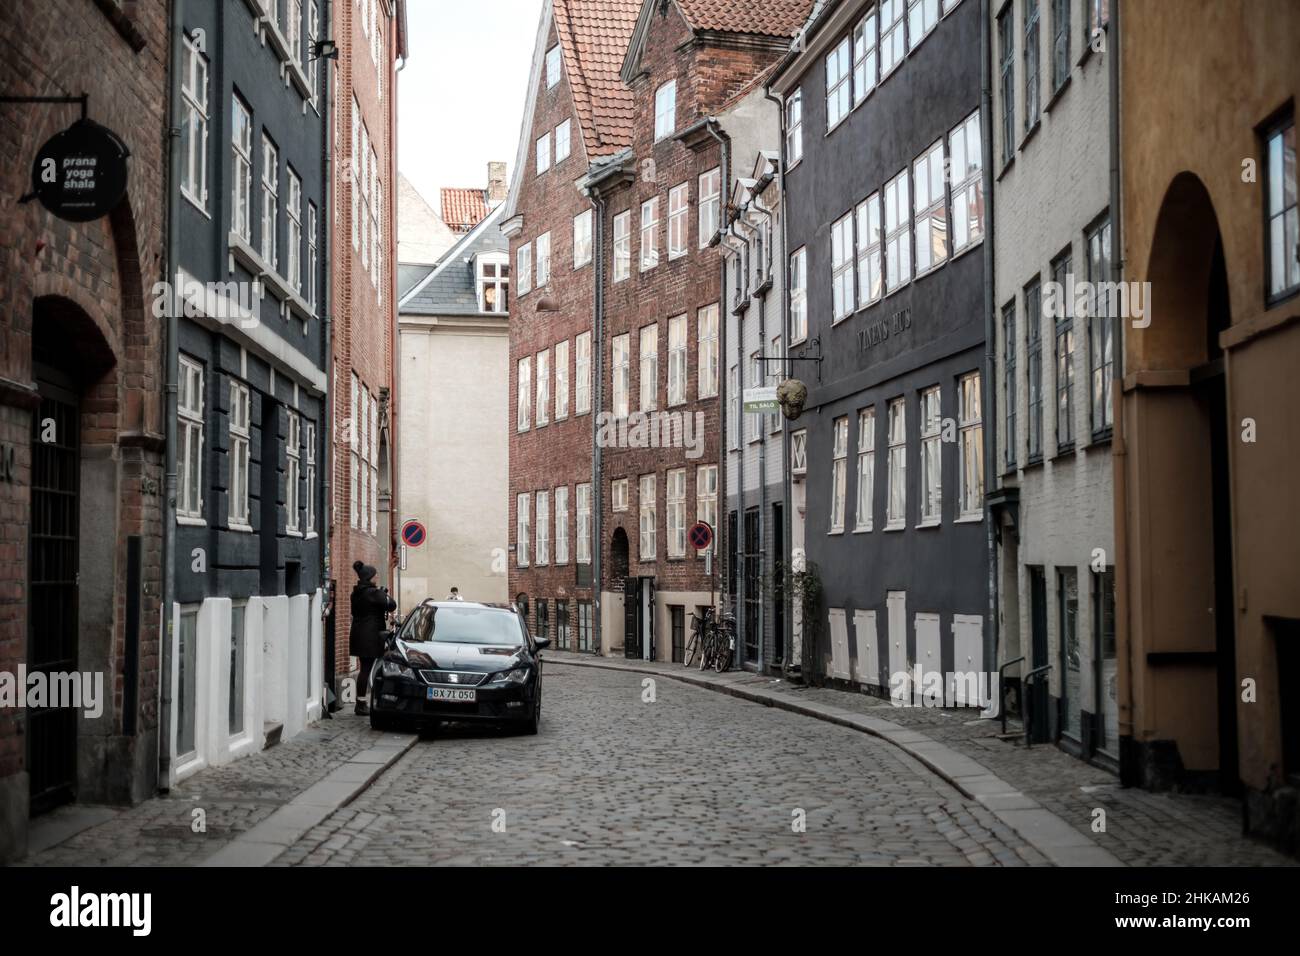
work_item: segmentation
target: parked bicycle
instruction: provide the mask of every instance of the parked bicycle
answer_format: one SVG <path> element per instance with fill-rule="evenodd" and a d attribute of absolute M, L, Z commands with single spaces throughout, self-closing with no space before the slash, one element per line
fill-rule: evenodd
<path fill-rule="evenodd" d="M 724 614 L 723 620 L 719 622 L 712 607 L 705 607 L 701 616 L 692 615 L 692 632 L 685 649 L 684 666 L 689 667 L 698 660 L 699 669 L 704 670 L 711 666 L 719 673 L 730 667 L 735 648 L 735 631 L 734 618 L 728 613 Z"/>

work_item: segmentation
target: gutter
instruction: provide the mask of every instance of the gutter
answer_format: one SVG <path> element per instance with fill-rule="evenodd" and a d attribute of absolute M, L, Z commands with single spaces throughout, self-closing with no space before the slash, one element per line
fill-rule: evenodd
<path fill-rule="evenodd" d="M 707 116 L 678 135 L 681 139 L 701 126 L 720 144 L 719 223 L 719 236 L 728 229 L 730 223 L 729 206 L 724 197 L 730 197 L 731 165 L 731 140 L 729 135 L 720 129 L 716 119 Z M 724 420 L 727 400 L 727 376 L 721 360 L 726 353 L 726 333 L 727 323 L 721 313 L 726 304 L 726 258 L 719 255 L 719 269 L 720 279 L 719 294 L 718 353 L 719 357 L 718 386 L 719 420 Z M 725 436 L 719 435 L 719 495 L 725 502 L 726 472 Z M 714 559 L 710 562 L 713 576 L 718 573 L 717 564 L 723 553 L 721 543 L 725 535 L 714 533 Z M 737 655 L 733 654 L 732 661 L 734 666 Z M 725 522 L 719 519 L 719 524 L 725 526 Z"/>
<path fill-rule="evenodd" d="M 323 369 L 326 376 L 327 386 L 322 405 L 320 442 L 322 446 L 321 519 L 321 585 L 323 589 L 322 612 L 322 633 L 325 640 L 324 616 L 330 608 L 332 517 L 332 479 L 334 472 L 333 412 L 334 404 L 333 356 L 332 273 L 323 255 L 316 268 L 324 270 L 324 280 L 321 284 L 320 309 L 322 328 Z M 330 128 L 335 106 L 332 100 L 333 86 L 330 61 L 326 60 L 321 96 L 325 107 L 322 128 L 323 179 L 322 214 L 324 229 L 323 249 L 329 250 L 332 263 L 333 221 L 332 209 L 333 193 L 333 169 Z M 332 24 L 333 0 L 326 0 L 323 9 L 326 24 Z M 330 673 L 322 674 L 327 686 L 333 690 L 337 665 L 336 659 Z M 327 705 L 322 708 L 326 715 L 330 711 Z M 323 651 L 323 659 L 330 656 Z"/>
<path fill-rule="evenodd" d="M 987 410 L 983 432 L 983 455 L 985 500 L 984 509 L 988 570 L 988 626 L 984 632 L 984 659 L 997 663 L 1000 647 L 999 556 L 994 510 L 988 503 L 989 493 L 999 485 L 997 462 L 997 383 L 996 312 L 994 282 L 994 203 L 992 125 L 990 0 L 980 0 L 980 21 L 981 95 L 980 102 L 984 199 L 985 203 L 983 251 L 983 293 L 985 320 L 985 341 L 983 405 Z M 1004 706 L 1000 699 L 999 710 Z"/>
<path fill-rule="evenodd" d="M 600 444 L 598 422 L 603 405 L 604 343 L 604 285 L 605 263 L 604 248 L 606 202 L 597 188 L 587 192 L 593 207 L 593 279 L 594 285 L 593 306 L 591 423 L 592 431 L 592 476 L 590 498 L 590 532 L 589 555 L 591 562 L 591 589 L 593 605 L 592 624 L 592 643 L 597 656 L 603 656 L 602 600 L 603 504 L 603 458 Z"/>
<path fill-rule="evenodd" d="M 770 440 L 770 431 L 766 422 L 760 420 L 760 435 L 758 469 L 760 508 L 759 536 L 760 558 L 760 569 L 763 565 L 762 556 L 766 554 L 770 558 L 766 535 L 768 521 L 767 506 L 767 446 Z M 760 298 L 758 314 L 759 353 L 764 356 L 767 344 L 766 319 L 768 298 L 765 292 Z M 762 204 L 761 190 L 771 182 L 771 177 L 765 175 L 755 187 L 750 204 L 773 225 L 773 212 Z M 759 601 L 759 647 L 758 664 L 759 672 L 763 673 L 765 662 L 764 658 L 767 602 Z M 769 230 L 769 243 L 765 252 L 767 260 L 764 279 L 771 281 L 773 264 L 772 247 L 775 228 Z M 768 377 L 767 362 L 763 362 L 764 379 Z M 764 590 L 760 584 L 760 594 Z"/>

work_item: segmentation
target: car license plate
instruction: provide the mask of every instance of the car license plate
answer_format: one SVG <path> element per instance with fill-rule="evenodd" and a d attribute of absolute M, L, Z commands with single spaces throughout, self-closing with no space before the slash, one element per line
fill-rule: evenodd
<path fill-rule="evenodd" d="M 427 699 L 456 702 L 476 702 L 476 690 L 455 688 L 429 687 L 427 691 Z"/>

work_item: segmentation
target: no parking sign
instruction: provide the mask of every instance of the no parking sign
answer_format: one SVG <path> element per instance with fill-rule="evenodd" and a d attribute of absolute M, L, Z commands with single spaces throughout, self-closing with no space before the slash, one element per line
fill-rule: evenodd
<path fill-rule="evenodd" d="M 417 547 L 423 544 L 426 539 L 427 535 L 425 526 L 417 520 L 412 519 L 404 523 L 401 530 L 401 536 L 404 543 L 411 547 Z"/>

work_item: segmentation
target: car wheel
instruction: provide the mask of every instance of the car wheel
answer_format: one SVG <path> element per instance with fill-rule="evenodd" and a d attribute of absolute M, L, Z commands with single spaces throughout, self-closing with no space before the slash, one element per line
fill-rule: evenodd
<path fill-rule="evenodd" d="M 529 735 L 535 735 L 539 732 L 541 709 L 541 696 L 539 692 L 537 696 L 533 714 L 524 724 L 524 732 Z"/>
<path fill-rule="evenodd" d="M 397 719 L 389 714 L 382 714 L 371 707 L 369 715 L 370 725 L 372 729 L 386 732 L 399 730 L 399 725 Z"/>

